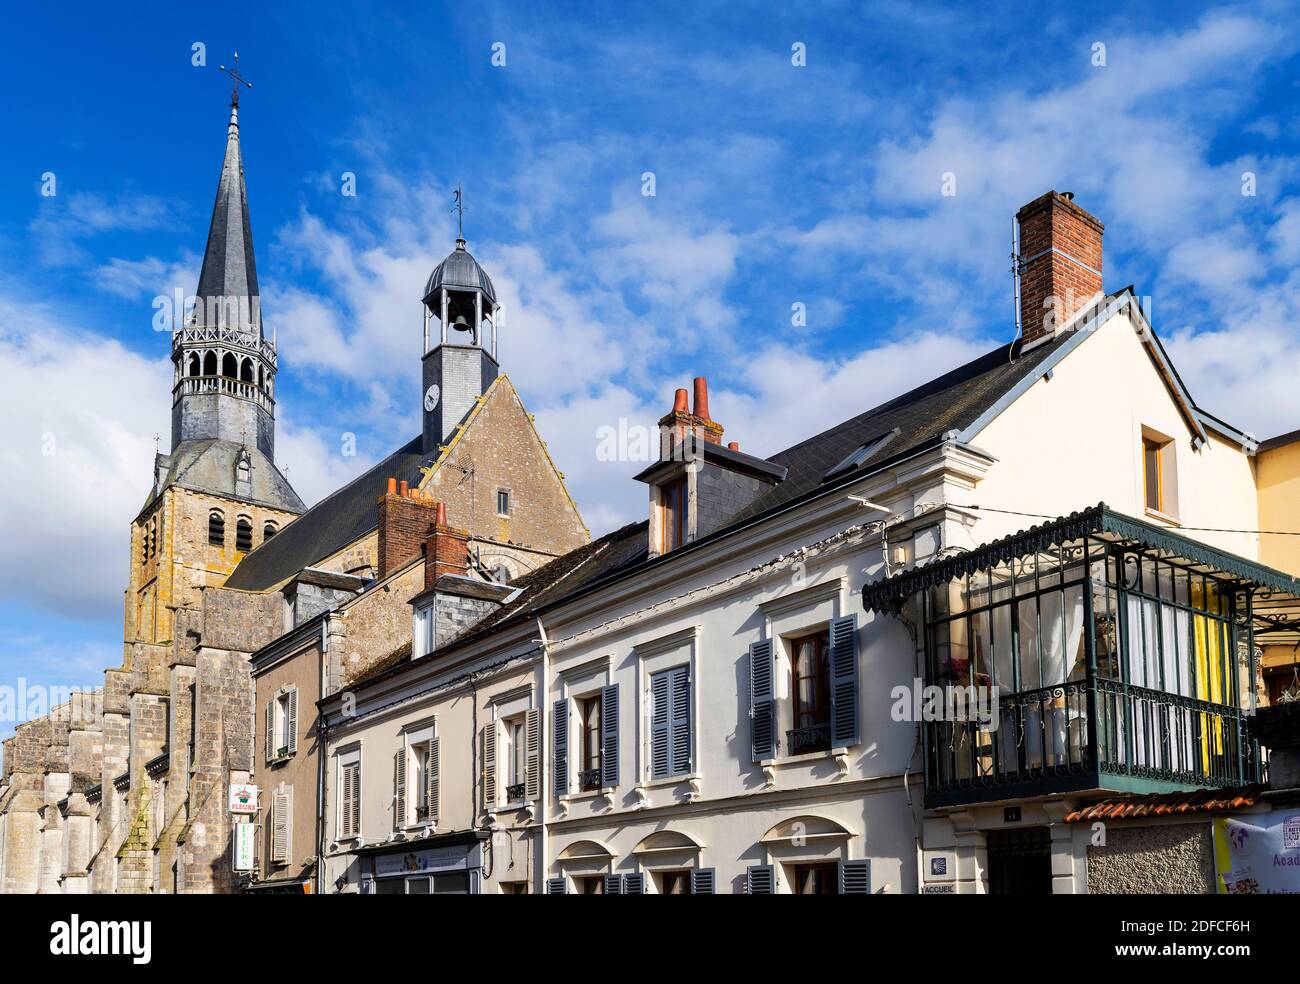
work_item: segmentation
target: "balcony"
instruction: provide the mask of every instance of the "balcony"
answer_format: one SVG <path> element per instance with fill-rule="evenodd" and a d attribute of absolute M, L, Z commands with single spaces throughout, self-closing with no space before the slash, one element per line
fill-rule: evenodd
<path fill-rule="evenodd" d="M 432 818 L 432 811 L 430 805 L 417 805 L 415 809 L 415 817 L 417 823 L 424 823 L 428 821 Z"/>
<path fill-rule="evenodd" d="M 526 784 L 521 782 L 513 784 L 507 785 L 505 790 L 507 803 L 513 803 L 522 802 L 525 797 Z"/>
<path fill-rule="evenodd" d="M 601 768 L 594 768 L 580 771 L 578 775 L 579 788 L 582 792 L 599 790 L 601 787 Z"/>
<path fill-rule="evenodd" d="M 1294 632 L 1300 621 L 1300 584 L 1297 579 L 1100 506 L 864 587 L 865 606 L 886 615 L 908 611 L 925 636 L 925 698 L 917 697 L 924 753 L 927 808 L 1089 791 L 1161 792 L 1234 786 L 1262 780 L 1265 762 L 1247 726 L 1254 710 L 1255 638 L 1269 632 Z"/>

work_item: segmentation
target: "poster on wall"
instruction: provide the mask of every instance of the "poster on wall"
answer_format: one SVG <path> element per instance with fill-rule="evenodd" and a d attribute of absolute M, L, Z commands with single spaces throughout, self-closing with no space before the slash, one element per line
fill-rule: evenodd
<path fill-rule="evenodd" d="M 1218 894 L 1300 894 L 1300 808 L 1214 819 L 1213 825 Z"/>

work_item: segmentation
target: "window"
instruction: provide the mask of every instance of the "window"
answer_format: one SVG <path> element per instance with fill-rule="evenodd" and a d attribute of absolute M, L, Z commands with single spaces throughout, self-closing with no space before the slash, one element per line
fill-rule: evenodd
<path fill-rule="evenodd" d="M 246 517 L 240 516 L 237 521 L 236 538 L 236 551 L 247 552 L 252 549 L 252 522 Z"/>
<path fill-rule="evenodd" d="M 412 658 L 419 658 L 427 655 L 433 651 L 435 646 L 435 627 L 436 623 L 434 606 L 430 604 L 415 610 L 413 618 L 413 629 Z"/>
<path fill-rule="evenodd" d="M 223 514 L 218 510 L 213 510 L 209 515 L 208 536 L 209 544 L 220 547 L 224 545 L 224 538 L 225 524 Z"/>
<path fill-rule="evenodd" d="M 690 872 L 686 870 L 679 870 L 675 871 L 665 871 L 657 874 L 659 894 L 670 895 L 684 895 L 691 894 L 690 879 Z"/>
<path fill-rule="evenodd" d="M 360 835 L 360 812 L 361 808 L 360 787 L 360 752 L 353 752 L 348 756 L 340 759 L 339 772 L 339 809 L 337 826 L 339 839 L 353 839 Z"/>
<path fill-rule="evenodd" d="M 577 879 L 578 885 L 580 889 L 580 894 L 587 895 L 601 895 L 605 894 L 605 880 L 603 875 L 595 875 L 593 876 L 584 876 Z"/>
<path fill-rule="evenodd" d="M 652 674 L 650 680 L 651 708 L 651 779 L 658 779 L 687 774 L 690 770 L 691 758 L 691 700 L 689 666 L 681 666 Z"/>
<path fill-rule="evenodd" d="M 505 797 L 507 803 L 519 802 L 525 798 L 525 792 L 527 765 L 527 745 L 525 725 L 525 717 L 521 715 L 503 722 L 506 787 Z"/>
<path fill-rule="evenodd" d="M 1143 502 L 1147 511 L 1172 516 L 1177 514 L 1175 451 L 1173 440 L 1143 427 L 1142 450 Z"/>
<path fill-rule="evenodd" d="M 597 695 L 580 700 L 581 748 L 581 768 L 578 785 L 583 792 L 601 788 L 601 696 Z"/>
<path fill-rule="evenodd" d="M 526 895 L 528 887 L 527 882 L 520 881 L 514 882 L 504 882 L 500 883 L 500 892 L 504 895 Z"/>
<path fill-rule="evenodd" d="M 688 496 L 686 475 L 662 486 L 660 490 L 661 502 L 660 527 L 660 553 L 666 553 L 683 545 L 686 541 L 688 525 Z"/>
<path fill-rule="evenodd" d="M 413 746 L 415 765 L 414 775 L 416 798 L 416 823 L 434 822 L 437 818 L 439 811 L 439 740 L 432 737 Z"/>
<path fill-rule="evenodd" d="M 496 511 L 499 516 L 509 516 L 511 511 L 511 492 L 507 489 L 498 489 L 496 492 Z"/>
<path fill-rule="evenodd" d="M 263 536 L 264 542 L 269 540 L 275 536 L 278 531 L 278 528 L 275 523 L 267 522 L 264 526 Z"/>
<path fill-rule="evenodd" d="M 792 713 L 793 730 L 789 734 L 789 752 L 793 754 L 828 750 L 830 746 L 829 655 L 829 634 L 826 630 L 790 640 Z"/>
<path fill-rule="evenodd" d="M 265 748 L 267 761 L 271 762 L 295 753 L 297 742 L 297 715 L 298 692 L 296 686 L 281 691 L 266 704 L 266 737 Z"/>
<path fill-rule="evenodd" d="M 838 895 L 838 864 L 831 863 L 797 864 L 791 866 L 793 894 L 824 895 Z"/>

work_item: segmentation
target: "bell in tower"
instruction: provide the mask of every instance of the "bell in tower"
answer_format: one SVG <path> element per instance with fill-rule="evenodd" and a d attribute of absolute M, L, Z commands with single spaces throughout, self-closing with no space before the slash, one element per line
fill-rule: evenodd
<path fill-rule="evenodd" d="M 497 327 L 502 313 L 490 278 L 466 248 L 465 239 L 459 238 L 453 251 L 431 272 L 423 296 L 424 334 L 423 359 L 423 450 L 430 455 L 449 440 L 451 435 L 500 372 L 497 357 Z"/>

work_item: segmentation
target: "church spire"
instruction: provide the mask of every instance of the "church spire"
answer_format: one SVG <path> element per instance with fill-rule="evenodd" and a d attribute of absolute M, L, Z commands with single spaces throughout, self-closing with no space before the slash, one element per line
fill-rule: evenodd
<path fill-rule="evenodd" d="M 236 52 L 233 70 L 220 66 L 233 80 L 230 117 L 225 152 L 196 295 L 198 299 L 192 321 L 197 326 L 234 328 L 261 333 L 260 300 L 239 137 L 238 98 L 240 84 L 251 89 L 251 84 L 238 74 L 238 56 Z"/>

